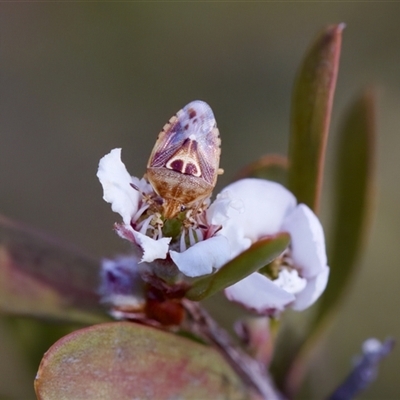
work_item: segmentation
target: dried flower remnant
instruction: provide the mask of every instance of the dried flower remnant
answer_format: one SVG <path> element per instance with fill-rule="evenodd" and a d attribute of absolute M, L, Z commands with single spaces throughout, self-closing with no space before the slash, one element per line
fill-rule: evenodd
<path fill-rule="evenodd" d="M 145 283 L 140 277 L 137 258 L 133 256 L 121 256 L 114 259 L 104 259 L 101 268 L 101 285 L 99 289 L 100 294 L 104 303 L 112 304 L 116 310 L 142 313 L 144 309 L 146 301 L 145 296 Z"/>

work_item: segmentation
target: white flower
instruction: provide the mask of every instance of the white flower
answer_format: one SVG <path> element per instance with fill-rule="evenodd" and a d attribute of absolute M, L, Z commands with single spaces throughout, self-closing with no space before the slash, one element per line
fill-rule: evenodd
<path fill-rule="evenodd" d="M 234 225 L 241 230 L 241 242 L 244 246 L 249 237 L 252 243 L 268 235 L 280 232 L 288 232 L 291 237 L 291 243 L 287 260 L 283 259 L 283 263 L 275 280 L 268 279 L 260 273 L 255 273 L 226 289 L 225 293 L 228 299 L 239 303 L 259 313 L 267 313 L 272 310 L 279 311 L 290 305 L 294 310 L 303 310 L 315 302 L 325 289 L 329 273 L 325 249 L 325 240 L 321 224 L 313 212 L 304 204 L 297 205 L 294 197 L 289 191 L 279 184 L 265 180 L 251 179 L 245 179 L 234 183 L 225 188 L 222 193 L 229 192 L 229 196 L 243 202 L 243 213 L 231 213 L 228 225 Z M 247 290 L 250 283 L 254 290 Z M 276 301 L 279 292 L 281 302 Z"/>
<path fill-rule="evenodd" d="M 155 211 L 147 213 L 156 195 L 151 186 L 145 179 L 140 179 L 130 176 L 121 160 L 121 149 L 114 149 L 100 160 L 97 175 L 103 187 L 104 194 L 103 199 L 112 204 L 112 210 L 120 214 L 123 220 L 123 224 L 116 224 L 115 229 L 120 236 L 136 244 L 142 250 L 140 262 L 150 263 L 158 259 L 166 259 L 169 255 L 181 272 L 188 276 L 193 277 L 211 273 L 232 258 L 229 243 L 224 236 L 215 237 L 212 233 L 214 225 L 207 220 L 214 220 L 203 214 L 203 228 L 189 228 L 180 235 L 180 242 L 170 246 L 171 237 L 163 237 L 162 227 L 163 223 Z M 228 205 L 221 201 L 217 211 L 224 212 Z M 216 215 L 215 222 L 219 224 L 220 216 Z M 191 245 L 187 250 L 186 241 Z"/>
<path fill-rule="evenodd" d="M 134 229 L 132 225 L 147 209 L 149 205 L 142 201 L 142 194 L 150 194 L 152 191 L 151 185 L 144 180 L 130 176 L 121 160 L 121 149 L 114 149 L 100 160 L 97 176 L 102 184 L 104 193 L 103 198 L 106 202 L 111 203 L 113 211 L 119 213 L 123 220 L 123 225 L 116 225 L 117 232 L 120 236 L 133 242 L 140 246 L 143 251 L 141 261 L 151 262 L 158 258 L 165 259 L 167 255 L 170 238 L 162 238 L 155 240 L 146 235 L 152 216 L 143 221 Z"/>
<path fill-rule="evenodd" d="M 303 310 L 312 304 L 320 295 L 326 287 L 329 271 L 327 264 L 323 230 L 317 218 L 311 210 L 303 204 L 298 205 L 294 196 L 280 184 L 260 179 L 244 179 L 227 186 L 206 210 L 199 213 L 193 213 L 189 210 L 179 228 L 179 232 L 165 238 L 165 228 L 156 194 L 149 183 L 144 179 L 139 179 L 130 176 L 120 158 L 121 149 L 115 149 L 101 159 L 97 175 L 103 187 L 105 200 L 111 204 L 113 210 L 121 215 L 123 224 L 116 224 L 116 231 L 120 236 L 133 242 L 140 253 L 140 261 L 145 266 L 158 266 L 157 260 L 165 260 L 160 267 L 165 268 L 165 262 L 176 266 L 177 270 L 189 277 L 196 277 L 212 273 L 262 238 L 282 232 L 288 232 L 292 238 L 288 252 L 280 259 L 274 262 L 276 276 L 268 276 L 256 272 L 226 289 L 225 294 L 229 299 L 261 314 L 272 314 L 283 310 L 289 306 L 297 310 Z"/>

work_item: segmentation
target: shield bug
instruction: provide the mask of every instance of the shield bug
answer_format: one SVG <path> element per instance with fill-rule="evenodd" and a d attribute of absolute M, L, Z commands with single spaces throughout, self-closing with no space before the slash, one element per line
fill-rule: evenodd
<path fill-rule="evenodd" d="M 223 172 L 219 169 L 220 149 L 220 138 L 213 112 L 207 103 L 197 100 L 188 104 L 169 120 L 160 133 L 150 156 L 147 166 L 147 178 L 156 192 L 163 200 L 162 206 L 164 217 L 168 219 L 174 218 L 177 214 L 185 209 L 199 207 L 202 203 L 211 193 L 215 186 L 218 174 Z"/>

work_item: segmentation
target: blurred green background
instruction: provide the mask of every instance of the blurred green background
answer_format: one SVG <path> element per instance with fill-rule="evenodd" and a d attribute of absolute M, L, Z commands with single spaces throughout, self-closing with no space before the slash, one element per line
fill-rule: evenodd
<path fill-rule="evenodd" d="M 166 121 L 189 101 L 199 99 L 207 101 L 214 110 L 222 138 L 222 166 L 226 173 L 219 179 L 217 190 L 228 183 L 239 169 L 266 153 L 287 153 L 291 88 L 295 73 L 307 47 L 321 28 L 330 23 L 346 22 L 328 154 L 322 213 L 323 223 L 327 229 L 330 223 L 330 182 L 335 160 L 335 135 L 342 113 L 351 101 L 366 85 L 375 84 L 379 93 L 376 210 L 366 252 L 360 261 L 361 269 L 334 325 L 324 341 L 325 347 L 311 373 L 318 397 L 327 394 L 347 374 L 353 354 L 359 352 L 362 341 L 371 335 L 382 339 L 389 335 L 400 338 L 398 240 L 400 229 L 400 187 L 398 183 L 400 133 L 400 3 L 289 2 L 252 3 L 4 3 L 0 4 L 0 213 L 51 233 L 98 256 L 110 256 L 129 248 L 112 231 L 113 222 L 119 218 L 102 199 L 102 191 L 95 175 L 99 159 L 113 148 L 121 146 L 123 159 L 132 175 L 142 176 L 158 133 Z M 32 383 L 36 369 L 25 363 L 22 348 L 10 329 L 8 321 L 0 320 L 0 397 L 15 399 L 34 398 Z M 399 358 L 397 350 L 383 363 L 379 378 L 361 398 L 366 399 L 396 399 L 400 397 Z"/>

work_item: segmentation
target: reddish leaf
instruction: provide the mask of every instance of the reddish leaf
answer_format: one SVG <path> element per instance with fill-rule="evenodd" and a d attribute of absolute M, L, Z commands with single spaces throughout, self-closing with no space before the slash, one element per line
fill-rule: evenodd
<path fill-rule="evenodd" d="M 35 382 L 35 389 L 39 400 L 89 399 L 175 399 L 179 398 L 208 399 L 241 399 L 248 398 L 243 385 L 222 357 L 213 349 L 167 332 L 129 322 L 117 322 L 97 325 L 77 331 L 59 340 L 45 355 L 40 365 Z"/>
<path fill-rule="evenodd" d="M 99 261 L 81 254 L 75 249 L 66 247 L 32 230 L 23 227 L 0 216 L 0 312 L 7 314 L 34 316 L 64 320 L 74 322 L 99 322 L 106 318 L 104 311 L 100 305 L 99 298 L 96 292 L 99 284 Z"/>

